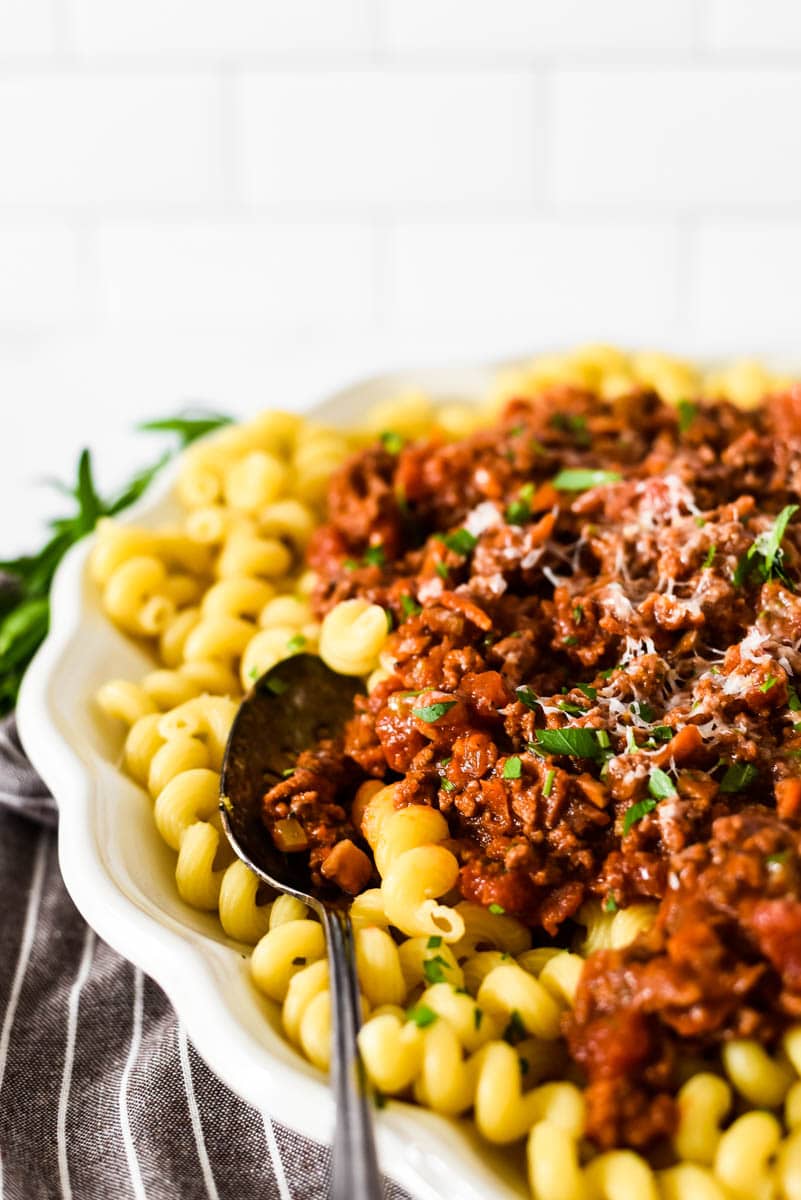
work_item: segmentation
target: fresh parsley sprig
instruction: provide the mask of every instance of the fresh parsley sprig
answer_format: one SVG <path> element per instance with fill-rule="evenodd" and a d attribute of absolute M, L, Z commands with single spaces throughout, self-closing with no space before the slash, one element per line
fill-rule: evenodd
<path fill-rule="evenodd" d="M 175 453 L 201 437 L 229 423 L 232 418 L 219 414 L 187 412 L 172 418 L 147 422 L 138 427 L 143 431 L 174 434 L 178 440 L 175 447 L 135 474 L 125 487 L 106 499 L 97 492 L 90 451 L 84 448 L 79 457 L 75 482 L 72 486 L 57 485 L 58 489 L 74 501 L 74 512 L 49 521 L 50 536 L 39 551 L 7 560 L 0 560 L 0 715 L 10 712 L 15 706 L 20 685 L 27 666 L 47 633 L 50 615 L 49 594 L 55 571 L 68 550 L 93 529 L 100 517 L 117 515 L 139 499 Z"/>
<path fill-rule="evenodd" d="M 734 585 L 740 587 L 748 580 L 753 579 L 761 584 L 775 577 L 788 585 L 789 581 L 783 565 L 784 552 L 781 544 L 784 538 L 789 521 L 799 509 L 799 505 L 791 504 L 784 507 L 776 518 L 772 526 L 758 535 L 743 557 L 738 562 L 733 579 Z"/>

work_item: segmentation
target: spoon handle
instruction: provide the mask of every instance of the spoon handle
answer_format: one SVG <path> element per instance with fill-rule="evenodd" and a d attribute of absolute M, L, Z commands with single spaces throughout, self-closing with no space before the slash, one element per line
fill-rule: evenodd
<path fill-rule="evenodd" d="M 329 1200 L 382 1200 L 383 1188 L 374 1141 L 372 1117 L 362 1063 L 359 1057 L 356 1038 L 361 1021 L 361 1016 L 352 925 L 348 913 L 325 908 L 322 915 L 327 939 L 330 982 L 332 1029 L 331 1079 L 335 1105 L 335 1127 L 332 1151 L 332 1174 Z"/>

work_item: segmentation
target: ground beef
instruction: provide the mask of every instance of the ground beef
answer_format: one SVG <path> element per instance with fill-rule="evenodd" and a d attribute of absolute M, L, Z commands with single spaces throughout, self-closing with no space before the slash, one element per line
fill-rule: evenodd
<path fill-rule="evenodd" d="M 702 1049 L 725 1038 L 740 1036 L 774 1042 L 787 1020 L 801 1018 L 801 834 L 763 806 L 755 806 L 714 822 L 710 841 L 695 843 L 671 859 L 668 887 L 653 928 L 624 949 L 599 951 L 590 956 L 580 981 L 574 1010 L 565 1023 L 571 1053 L 587 1072 L 588 1133 L 603 1147 L 623 1143 L 642 1145 L 672 1130 L 676 1114 L 670 1097 L 679 1050 Z"/>
<path fill-rule="evenodd" d="M 669 1094 L 679 1037 L 701 1048 L 742 1031 L 769 1041 L 797 1011 L 799 936 L 795 830 L 801 822 L 801 709 L 794 682 L 801 671 L 801 527 L 793 506 L 801 485 L 801 388 L 767 401 L 756 413 L 697 398 L 672 408 L 651 392 L 612 399 L 561 387 L 536 400 L 512 401 L 493 426 L 455 442 L 423 441 L 397 448 L 397 437 L 355 455 L 332 482 L 328 514 L 309 551 L 319 579 L 315 600 L 320 616 L 340 600 L 360 596 L 385 607 L 395 628 L 385 650 L 392 674 L 357 704 L 336 763 L 313 785 L 300 771 L 266 798 L 268 812 L 279 802 L 298 813 L 318 857 L 352 834 L 347 815 L 352 776 L 399 782 L 399 802 L 435 805 L 448 819 L 464 897 L 501 907 L 566 945 L 580 906 L 591 897 L 622 907 L 643 898 L 662 901 L 656 931 L 628 950 L 589 959 L 569 1041 L 591 1082 L 590 1131 L 599 1144 L 643 1144 L 668 1130 L 675 1116 Z M 724 898 L 721 881 L 744 871 L 741 899 Z M 765 846 L 774 840 L 789 857 L 777 868 Z"/>

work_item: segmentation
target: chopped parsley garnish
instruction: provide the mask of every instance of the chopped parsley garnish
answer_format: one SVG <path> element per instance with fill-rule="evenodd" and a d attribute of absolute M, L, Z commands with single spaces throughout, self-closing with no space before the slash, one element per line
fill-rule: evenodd
<path fill-rule="evenodd" d="M 778 515 L 770 528 L 759 534 L 737 565 L 733 579 L 735 586 L 740 586 L 752 577 L 759 582 L 765 582 L 772 578 L 777 578 L 786 584 L 790 584 L 782 565 L 784 554 L 781 545 L 789 522 L 800 507 L 796 503 L 784 507 Z"/>
<path fill-rule="evenodd" d="M 703 569 L 708 569 L 712 567 L 716 554 L 716 544 L 711 544 L 708 549 L 703 565 Z"/>
<path fill-rule="evenodd" d="M 584 616 L 584 608 L 580 605 L 575 605 L 572 610 L 572 616 L 575 623 L 579 625 L 582 621 Z"/>
<path fill-rule="evenodd" d="M 437 949 L 441 947 L 443 938 L 439 935 L 433 935 L 428 938 L 426 945 L 428 949 Z"/>
<path fill-rule="evenodd" d="M 384 547 L 380 544 L 376 544 L 368 547 L 363 556 L 363 561 L 365 565 L 383 566 L 386 562 Z"/>
<path fill-rule="evenodd" d="M 259 676 L 259 670 L 257 666 L 254 666 L 249 669 L 248 673 L 248 677 L 251 681 L 255 681 Z"/>
<path fill-rule="evenodd" d="M 516 689 L 516 696 L 526 707 L 532 710 L 536 708 L 538 701 L 536 694 L 528 686 L 521 686 Z"/>
<path fill-rule="evenodd" d="M 497 903 L 493 903 L 488 906 L 488 910 L 491 914 L 496 915 L 505 915 L 505 908 L 501 905 Z"/>
<path fill-rule="evenodd" d="M 476 1005 L 473 1012 L 473 1021 L 475 1030 L 479 1030 L 483 1019 L 483 1010 Z"/>
<path fill-rule="evenodd" d="M 277 696 L 281 695 L 288 689 L 288 684 L 282 680 L 276 677 L 267 678 L 265 685 L 270 692 Z"/>
<path fill-rule="evenodd" d="M 801 710 L 801 700 L 795 688 L 790 687 L 788 690 L 788 706 L 791 711 L 797 711 Z"/>
<path fill-rule="evenodd" d="M 450 792 L 455 790 L 455 785 L 449 780 L 444 778 L 440 780 L 440 786 L 443 791 Z"/>
<path fill-rule="evenodd" d="M 771 865 L 783 865 L 788 861 L 789 855 L 789 849 L 785 849 L 766 856 L 765 863 Z"/>
<path fill-rule="evenodd" d="M 614 896 L 610 894 L 605 899 L 602 907 L 605 913 L 616 913 L 618 910 L 618 906 Z"/>
<path fill-rule="evenodd" d="M 580 707 L 580 706 L 568 701 L 557 701 L 557 707 L 564 712 L 571 715 L 585 715 L 586 710 Z"/>
<path fill-rule="evenodd" d="M 651 705 L 646 702 L 640 701 L 634 701 L 633 708 L 636 714 L 643 720 L 650 723 L 654 718 L 655 713 Z"/>
<path fill-rule="evenodd" d="M 519 779 L 521 776 L 522 766 L 520 756 L 510 756 L 504 764 L 503 771 L 503 779 Z"/>
<path fill-rule="evenodd" d="M 306 638 L 302 633 L 297 633 L 288 639 L 286 646 L 287 651 L 294 654 L 304 649 L 306 645 Z"/>
<path fill-rule="evenodd" d="M 698 528 L 703 528 L 707 522 L 705 517 L 700 516 L 694 516 L 694 522 Z"/>
<path fill-rule="evenodd" d="M 295 773 L 296 767 L 292 766 L 285 769 L 281 773 L 283 778 L 289 778 Z"/>
<path fill-rule="evenodd" d="M 638 752 L 639 748 L 634 734 L 634 730 L 629 726 L 626 730 L 626 752 L 630 754 Z"/>
<path fill-rule="evenodd" d="M 357 570 L 360 564 L 355 560 L 351 558 L 348 558 L 344 560 L 343 566 L 349 571 Z"/>
<path fill-rule="evenodd" d="M 566 728 L 564 729 L 552 729 L 534 730 L 538 746 L 548 753 L 559 755 L 569 755 L 582 758 L 598 758 L 602 748 L 600 734 L 606 732 L 583 728 Z"/>
<path fill-rule="evenodd" d="M 477 545 L 478 539 L 465 528 L 460 528 L 452 533 L 444 536 L 441 539 L 447 547 L 455 553 L 466 557 Z"/>
<path fill-rule="evenodd" d="M 521 1016 L 518 1010 L 513 1009 L 509 1021 L 503 1033 L 503 1039 L 513 1046 L 526 1038 L 526 1030 Z"/>
<path fill-rule="evenodd" d="M 449 968 L 450 964 L 441 955 L 437 955 L 428 959 L 423 962 L 423 971 L 426 981 L 431 984 L 446 982 L 446 976 L 443 967 Z"/>
<path fill-rule="evenodd" d="M 592 700 L 596 699 L 597 695 L 597 689 L 588 684 L 577 684 L 576 689 Z"/>
<path fill-rule="evenodd" d="M 528 500 L 519 497 L 517 500 L 511 502 L 506 509 L 505 516 L 507 523 L 514 525 L 522 525 L 531 519 L 531 509 Z"/>
<path fill-rule="evenodd" d="M 650 733 L 652 738 L 661 741 L 669 741 L 672 737 L 674 732 L 671 726 L 663 725 L 657 725 L 652 727 Z"/>
<path fill-rule="evenodd" d="M 558 412 L 550 416 L 549 423 L 552 428 L 571 434 L 579 446 L 586 447 L 591 443 L 585 416 Z"/>
<path fill-rule="evenodd" d="M 553 787 L 555 776 L 555 769 L 549 769 L 546 774 L 545 780 L 543 785 L 542 792 L 543 796 L 547 798 L 551 794 Z"/>
<path fill-rule="evenodd" d="M 449 711 L 456 705 L 457 701 L 442 701 L 434 704 L 413 709 L 413 715 L 427 723 L 434 723 Z"/>
<path fill-rule="evenodd" d="M 774 687 L 778 681 L 777 676 L 769 675 L 765 681 L 759 687 L 760 692 L 766 693 Z"/>
<path fill-rule="evenodd" d="M 447 581 L 449 577 L 449 568 L 444 562 L 438 561 L 435 565 L 435 571 L 440 578 Z"/>
<path fill-rule="evenodd" d="M 578 639 L 575 635 L 570 635 L 566 637 L 565 636 L 563 644 L 567 646 L 574 646 L 578 644 Z"/>
<path fill-rule="evenodd" d="M 552 481 L 553 485 L 557 490 L 578 492 L 588 490 L 595 487 L 619 482 L 622 478 L 619 472 L 597 469 L 565 468 L 558 473 Z"/>
<path fill-rule="evenodd" d="M 394 431 L 389 430 L 381 433 L 380 439 L 383 446 L 389 453 L 395 455 L 399 454 L 405 444 L 404 439 L 401 435 Z"/>
<path fill-rule="evenodd" d="M 437 1019 L 437 1013 L 427 1005 L 423 1003 L 420 1003 L 408 1009 L 406 1015 L 408 1020 L 413 1022 L 419 1028 L 425 1028 L 434 1023 Z"/>
<path fill-rule="evenodd" d="M 744 790 L 750 786 L 758 776 L 758 770 L 751 763 L 731 763 L 727 768 L 720 784 L 720 791 L 725 794 L 734 794 Z"/>
<path fill-rule="evenodd" d="M 647 797 L 630 806 L 626 812 L 624 817 L 623 832 L 624 836 L 628 834 L 633 824 L 637 822 L 644 816 L 654 810 L 657 806 L 657 800 L 652 797 Z"/>
<path fill-rule="evenodd" d="M 404 593 L 400 598 L 400 604 L 402 613 L 405 619 L 417 614 L 422 611 L 421 606 L 415 601 L 411 595 Z"/>
<path fill-rule="evenodd" d="M 683 433 L 687 431 L 697 416 L 698 410 L 698 405 L 688 399 L 680 399 L 677 406 L 679 431 Z"/>
<path fill-rule="evenodd" d="M 651 796 L 658 800 L 672 798 L 677 795 L 674 783 L 668 774 L 657 766 L 652 768 L 649 778 L 648 787 Z"/>
<path fill-rule="evenodd" d="M 602 749 L 608 749 L 610 746 L 610 738 L 608 732 L 604 729 L 597 730 L 597 740 Z"/>

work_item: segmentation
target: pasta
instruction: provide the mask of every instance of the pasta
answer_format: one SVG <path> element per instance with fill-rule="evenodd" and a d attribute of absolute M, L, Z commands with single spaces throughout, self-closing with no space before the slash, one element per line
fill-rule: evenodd
<path fill-rule="evenodd" d="M 385 608 L 364 598 L 345 598 L 317 622 L 311 600 L 315 580 L 303 558 L 320 518 L 328 480 L 353 449 L 388 429 L 412 438 L 436 429 L 441 438 L 462 438 L 507 399 L 564 384 L 592 387 L 602 396 L 619 396 L 647 384 L 677 402 L 703 385 L 697 367 L 664 356 L 591 347 L 571 355 L 552 355 L 500 374 L 496 391 L 483 406 L 451 404 L 438 409 L 417 392 L 383 404 L 366 416 L 365 430 L 348 433 L 316 426 L 289 414 L 267 413 L 198 444 L 185 455 L 175 491 L 186 512 L 181 526 L 157 532 L 101 521 L 89 566 L 104 610 L 119 628 L 149 649 L 154 664 L 141 680 L 112 679 L 98 690 L 97 707 L 124 730 L 123 765 L 153 801 L 155 829 L 175 854 L 175 885 L 185 904 L 218 915 L 225 934 L 237 944 L 253 946 L 249 967 L 255 987 L 280 1008 L 285 1037 L 316 1067 L 328 1069 L 331 1000 L 322 926 L 297 899 L 270 896 L 228 848 L 218 818 L 219 777 L 227 734 L 242 695 L 257 677 L 294 653 L 317 653 L 334 671 L 363 678 L 372 692 L 392 675 L 385 647 L 391 624 Z M 653 925 L 657 904 L 645 902 L 619 909 L 588 901 L 574 917 L 579 931 L 569 949 L 532 945 L 532 930 L 515 917 L 458 895 L 459 867 L 443 812 L 425 803 L 396 807 L 398 784 L 367 783 L 355 795 L 354 820 L 372 851 L 380 883 L 355 897 L 351 906 L 364 1020 L 358 1042 L 368 1076 L 380 1094 L 417 1101 L 448 1117 L 471 1113 L 480 1134 L 491 1144 L 519 1146 L 534 1200 L 801 1200 L 801 1024 L 787 1032 L 780 1052 L 745 1038 L 731 1039 L 702 1070 L 688 1062 L 671 1147 L 657 1160 L 624 1148 L 598 1153 L 584 1137 L 586 1101 L 561 1035 L 588 954 L 625 947 Z M 751 363 L 711 373 L 708 388 L 750 407 L 780 381 Z"/>

